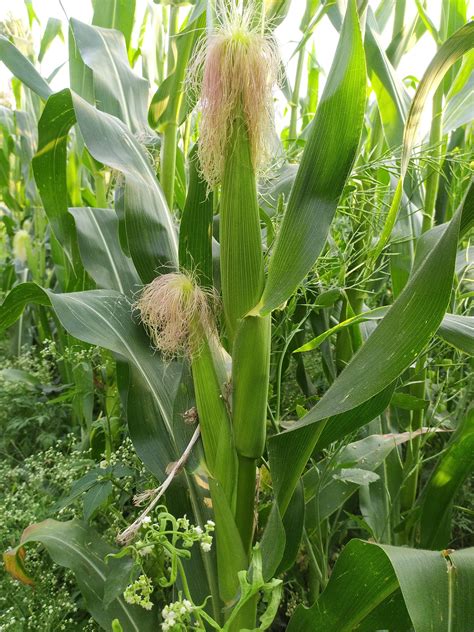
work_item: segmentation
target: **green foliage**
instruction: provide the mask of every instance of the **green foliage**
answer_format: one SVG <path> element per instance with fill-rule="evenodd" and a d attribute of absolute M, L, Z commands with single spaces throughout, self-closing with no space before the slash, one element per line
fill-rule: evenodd
<path fill-rule="evenodd" d="M 473 616 L 469 588 L 474 580 L 472 513 L 473 249 L 474 203 L 472 137 L 472 29 L 465 0 L 443 0 L 439 31 L 431 9 L 416 1 L 413 19 L 405 2 L 305 2 L 293 77 L 282 66 L 276 135 L 270 120 L 273 102 L 263 103 L 273 66 L 271 37 L 276 26 L 290 20 L 300 3 L 284 0 L 238 15 L 234 0 L 222 20 L 223 3 L 149 3 L 138 26 L 135 0 L 95 1 L 92 25 L 71 18 L 68 35 L 70 86 L 56 92 L 38 70 L 67 31 L 57 19 L 43 26 L 37 54 L 30 32 L 11 19 L 1 26 L 0 59 L 13 74 L 11 104 L 0 105 L 0 326 L 2 333 L 0 384 L 0 513 L 6 515 L 0 529 L 7 571 L 1 578 L 0 627 L 6 630 L 222 630 L 363 630 L 468 632 Z M 191 353 L 170 358 L 153 349 L 135 305 L 144 283 L 183 270 L 212 297 L 212 312 L 203 324 L 188 301 L 161 310 L 157 328 L 181 310 L 171 324 L 195 335 Z M 433 38 L 437 51 L 422 77 L 403 77 L 400 70 L 422 38 Z M 338 44 L 328 76 L 319 65 L 320 41 L 312 35 L 331 21 Z M 210 162 L 222 160 L 221 181 L 204 182 L 206 149 Z M 259 182 L 259 145 L 272 148 L 271 163 Z M 420 137 L 422 114 L 433 104 L 428 134 Z M 224 75 L 237 93 L 218 97 Z M 27 3 L 29 26 L 39 27 L 32 3 Z M 216 129 L 201 122 L 210 111 L 216 113 Z M 222 21 L 226 30 L 217 37 L 208 30 Z M 196 104 L 201 79 L 205 103 Z"/>
<path fill-rule="evenodd" d="M 91 467 L 91 460 L 83 453 L 73 448 L 74 438 L 71 434 L 67 439 L 50 447 L 45 451 L 35 450 L 35 454 L 13 465 L 3 458 L 0 467 L 0 509 L 2 516 L 0 531 L 0 540 L 4 551 L 17 543 L 25 525 L 35 523 L 51 515 L 57 498 L 66 493 L 75 480 Z M 45 631 L 78 629 L 86 631 L 97 630 L 97 626 L 91 621 L 78 594 L 72 573 L 52 564 L 49 558 L 38 549 L 34 549 L 28 557 L 28 570 L 36 580 L 35 590 L 20 583 L 5 573 L 0 574 L 0 624 L 3 629 L 15 632 L 36 627 Z M 68 519 L 79 514 L 77 505 L 61 511 L 61 519 Z"/>

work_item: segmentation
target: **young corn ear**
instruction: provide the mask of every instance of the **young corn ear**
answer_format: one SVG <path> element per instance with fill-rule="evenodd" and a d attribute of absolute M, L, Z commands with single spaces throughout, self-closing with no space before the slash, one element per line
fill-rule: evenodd
<path fill-rule="evenodd" d="M 208 36 L 205 48 L 201 49 L 192 70 L 194 85 L 200 81 L 201 126 L 199 155 L 202 172 L 210 187 L 221 184 L 219 237 L 222 294 L 227 334 L 232 350 L 233 365 L 232 376 L 233 391 L 232 412 L 235 445 L 238 456 L 238 482 L 236 521 L 246 554 L 250 553 L 253 531 L 256 472 L 256 459 L 260 458 L 264 450 L 270 349 L 270 319 L 245 316 L 260 300 L 264 284 L 263 254 L 256 178 L 263 165 L 268 161 L 274 136 L 272 90 L 277 80 L 278 56 L 273 39 L 264 35 L 253 2 L 241 3 L 233 1 L 220 5 L 219 27 Z"/>
<path fill-rule="evenodd" d="M 263 289 L 263 262 L 256 185 L 256 174 L 267 161 L 271 153 L 274 137 L 274 125 L 272 89 L 277 79 L 279 65 L 275 44 L 271 38 L 264 36 L 255 21 L 254 2 L 247 3 L 245 7 L 234 1 L 219 4 L 217 29 L 210 33 L 195 59 L 190 71 L 190 84 L 199 95 L 201 112 L 199 156 L 201 170 L 211 188 L 221 184 L 220 214 L 221 275 L 223 302 L 229 340 L 234 338 L 238 322 L 258 301 Z"/>

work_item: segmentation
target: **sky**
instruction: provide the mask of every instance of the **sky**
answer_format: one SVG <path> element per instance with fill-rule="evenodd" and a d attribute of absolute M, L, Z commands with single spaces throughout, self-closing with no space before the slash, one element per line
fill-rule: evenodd
<path fill-rule="evenodd" d="M 33 6 L 41 24 L 41 28 L 35 24 L 33 34 L 38 50 L 40 38 L 49 17 L 60 18 L 65 24 L 67 18 L 73 17 L 90 23 L 92 16 L 92 6 L 90 0 L 33 0 Z M 290 78 L 294 77 L 296 66 L 295 48 L 301 37 L 299 27 L 305 4 L 304 0 L 294 0 L 289 15 L 276 31 L 276 35 L 283 61 L 287 69 L 287 73 Z M 420 78 L 437 49 L 429 33 L 425 33 L 418 43 L 403 59 L 397 71 L 401 80 L 410 75 Z M 329 70 L 337 44 L 337 32 L 333 27 L 328 18 L 324 17 L 318 25 L 308 45 L 314 44 L 318 62 L 326 74 Z M 51 83 L 53 90 L 59 90 L 68 86 L 67 59 L 67 46 L 56 38 L 40 66 L 40 73 L 47 78 L 60 64 L 64 64 Z M 0 21 L 10 16 L 23 19 L 26 25 L 26 10 L 23 0 L 0 0 Z M 438 26 L 441 9 L 441 0 L 430 0 L 428 12 L 434 24 Z M 4 65 L 0 64 L 0 92 L 7 92 L 10 76 Z M 137 0 L 136 24 L 140 25 L 140 17 L 151 0 Z M 382 43 L 386 46 L 390 42 L 391 26 L 390 22 L 381 37 Z M 416 12 L 415 0 L 407 0 L 407 17 L 414 16 Z M 369 0 L 369 4 L 374 8 L 379 4 L 377 0 Z M 324 76 L 319 85 L 324 86 Z"/>

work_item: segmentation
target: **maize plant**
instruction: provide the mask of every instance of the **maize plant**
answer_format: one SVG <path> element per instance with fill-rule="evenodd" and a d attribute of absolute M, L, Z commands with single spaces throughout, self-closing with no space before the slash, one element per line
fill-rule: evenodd
<path fill-rule="evenodd" d="M 474 210 L 472 135 L 474 27 L 466 0 L 441 0 L 439 17 L 427 2 L 204 0 L 147 4 L 139 22 L 135 0 L 95 0 L 91 25 L 70 17 L 67 23 L 69 86 L 55 92 L 39 68 L 52 42 L 62 35 L 61 20 L 49 19 L 37 53 L 28 32 L 9 20 L 0 34 L 0 60 L 12 75 L 14 105 L 0 107 L 0 195 L 2 228 L 0 324 L 14 357 L 24 353 L 25 345 L 38 354 L 52 344 L 61 351 L 57 380 L 72 392 L 71 430 L 96 459 L 95 469 L 75 484 L 67 504 L 85 492 L 83 519 L 62 520 L 60 514 L 26 527 L 19 542 L 4 552 L 5 567 L 15 579 L 30 585 L 39 580 L 29 573 L 27 549 L 40 542 L 56 564 L 71 569 L 88 613 L 103 630 L 228 630 L 473 632 L 474 548 L 469 480 L 474 464 L 472 265 Z M 113 452 L 128 437 L 154 487 L 123 488 Z M 296 10 L 301 18 L 294 76 L 289 75 L 278 44 Z M 404 76 L 401 66 L 423 38 L 436 50 L 421 77 Z M 337 46 L 326 74 L 319 63 L 318 25 L 334 29 Z M 90 360 L 91 349 L 100 355 L 102 372 Z M 114 514 L 114 534 L 100 520 Z M 73 345 L 81 350 L 81 362 L 66 351 Z M 30 31 L 36 17 L 29 2 Z"/>

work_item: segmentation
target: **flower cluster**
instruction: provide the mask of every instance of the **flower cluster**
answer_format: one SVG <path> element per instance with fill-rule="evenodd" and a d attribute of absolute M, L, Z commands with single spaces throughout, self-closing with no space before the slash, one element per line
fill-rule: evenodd
<path fill-rule="evenodd" d="M 193 604 L 187 599 L 180 599 L 177 601 L 167 605 L 163 608 L 162 613 L 163 620 L 161 625 L 163 632 L 176 632 L 190 628 L 191 620 L 191 615 L 194 609 Z"/>
<path fill-rule="evenodd" d="M 153 606 L 153 603 L 150 598 L 153 592 L 154 587 L 150 578 L 143 574 L 138 577 L 139 578 L 127 587 L 124 592 L 124 598 L 127 603 L 138 605 L 147 610 L 151 610 Z"/>
<path fill-rule="evenodd" d="M 203 529 L 200 525 L 192 525 L 187 517 L 185 516 L 175 520 L 175 529 L 173 533 L 176 545 L 179 538 L 184 549 L 188 549 L 192 547 L 194 543 L 199 542 L 202 550 L 207 553 L 211 550 L 212 546 L 213 538 L 212 534 L 215 528 L 215 523 L 208 519 Z M 168 542 L 167 536 L 165 535 L 162 522 L 152 522 L 151 516 L 146 516 L 143 520 L 142 528 L 143 532 L 143 537 L 136 541 L 133 547 L 141 557 L 145 557 L 151 554 L 154 550 L 155 546 L 159 547 Z M 159 517 L 163 516 L 162 512 Z"/>

